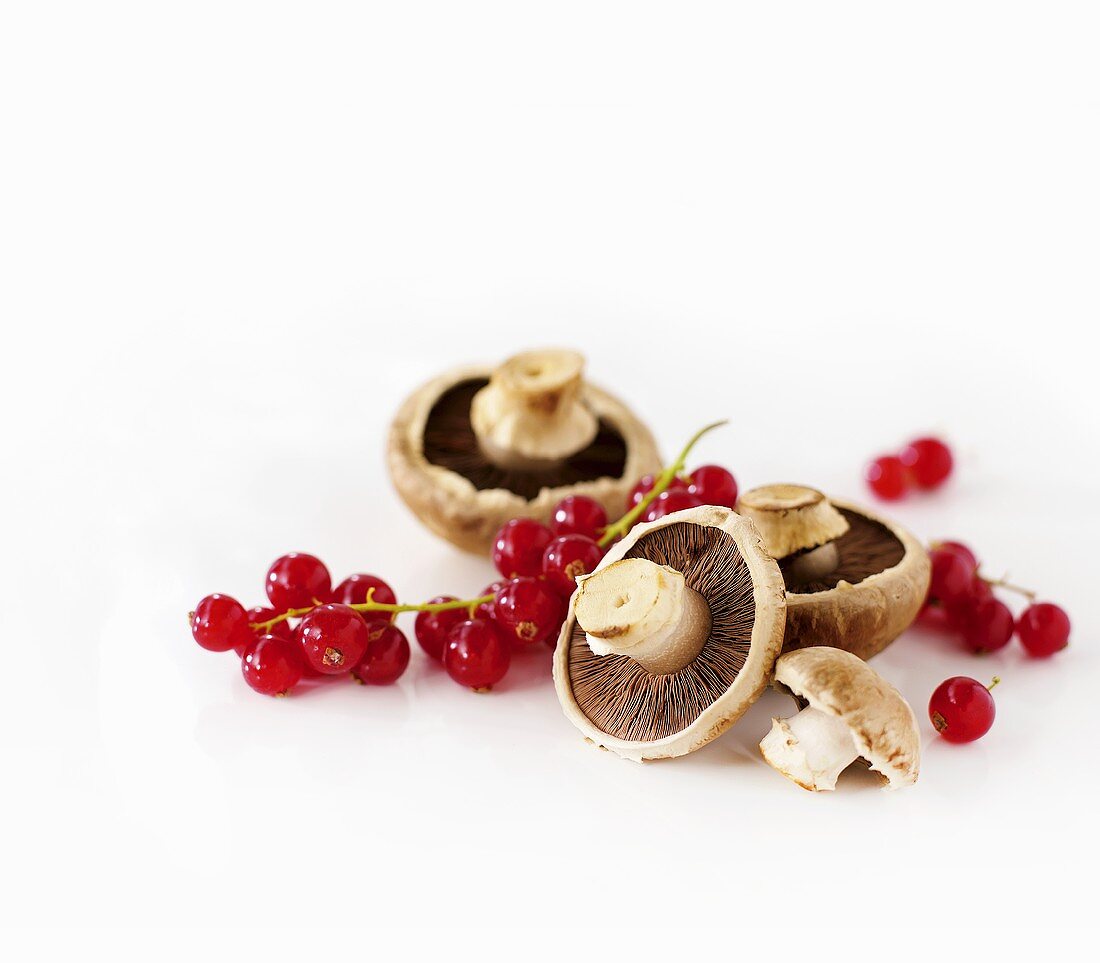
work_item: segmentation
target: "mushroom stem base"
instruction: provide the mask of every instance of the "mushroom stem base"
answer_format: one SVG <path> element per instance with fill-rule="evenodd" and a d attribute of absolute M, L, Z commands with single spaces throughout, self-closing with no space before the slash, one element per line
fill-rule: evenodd
<path fill-rule="evenodd" d="M 773 719 L 772 731 L 760 742 L 760 750 L 765 760 L 775 769 L 805 789 L 813 791 L 833 790 L 840 773 L 858 758 L 859 754 L 849 727 L 838 718 L 811 707 L 807 707 L 790 719 Z"/>

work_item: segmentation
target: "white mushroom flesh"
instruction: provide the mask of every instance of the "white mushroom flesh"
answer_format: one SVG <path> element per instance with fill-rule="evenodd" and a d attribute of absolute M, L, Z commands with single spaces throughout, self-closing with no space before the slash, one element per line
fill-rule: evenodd
<path fill-rule="evenodd" d="M 833 790 L 840 773 L 858 758 L 859 754 L 851 731 L 847 724 L 837 717 L 808 706 L 790 719 L 773 719 L 772 731 L 760 742 L 760 750 L 765 760 L 778 771 L 804 788 L 812 791 Z"/>

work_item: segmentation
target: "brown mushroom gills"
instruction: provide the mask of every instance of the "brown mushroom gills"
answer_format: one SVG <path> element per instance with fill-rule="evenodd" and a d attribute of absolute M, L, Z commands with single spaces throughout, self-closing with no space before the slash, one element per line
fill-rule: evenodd
<path fill-rule="evenodd" d="M 482 451 L 470 420 L 470 408 L 475 394 L 489 383 L 487 377 L 460 382 L 443 393 L 429 412 L 424 430 L 423 449 L 425 459 L 430 463 L 454 472 L 465 478 L 478 490 L 506 489 L 526 499 L 534 499 L 543 488 L 556 488 L 604 477 L 622 477 L 627 456 L 626 442 L 614 425 L 600 418 L 595 439 L 586 447 L 554 465 L 533 470 L 522 470 L 494 464 Z"/>
<path fill-rule="evenodd" d="M 836 588 L 842 581 L 854 585 L 873 575 L 897 565 L 904 558 L 905 550 L 903 544 L 887 527 L 857 512 L 842 508 L 837 508 L 849 524 L 849 530 L 829 544 L 835 547 L 838 558 L 834 567 L 828 571 L 800 572 L 800 559 L 818 550 L 791 555 L 779 562 L 788 591 L 797 594 L 811 594 Z"/>
<path fill-rule="evenodd" d="M 674 523 L 645 534 L 626 554 L 625 558 L 644 558 L 681 572 L 688 587 L 703 597 L 711 612 L 711 631 L 697 658 L 676 672 L 654 675 L 626 655 L 595 655 L 589 646 L 584 629 L 574 623 L 568 651 L 568 670 L 575 703 L 596 728 L 614 737 L 636 741 L 654 741 L 686 729 L 735 682 L 745 663 L 749 652 L 755 616 L 754 592 L 750 573 L 732 537 L 719 529 L 690 523 Z"/>

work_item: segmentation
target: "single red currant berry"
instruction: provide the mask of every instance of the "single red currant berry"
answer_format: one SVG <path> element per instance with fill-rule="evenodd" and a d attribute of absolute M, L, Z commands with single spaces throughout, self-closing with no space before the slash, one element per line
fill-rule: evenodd
<path fill-rule="evenodd" d="M 542 556 L 553 535 L 547 527 L 531 518 L 515 518 L 506 523 L 498 532 L 494 542 L 492 557 L 495 566 L 505 578 L 538 575 L 541 569 Z"/>
<path fill-rule="evenodd" d="M 494 604 L 496 595 L 506 586 L 511 583 L 509 579 L 499 579 L 482 589 L 477 597 L 494 596 L 492 600 L 479 604 L 474 611 L 474 617 L 490 620 L 495 619 L 495 613 Z"/>
<path fill-rule="evenodd" d="M 511 581 L 501 588 L 496 597 L 493 608 L 496 621 L 501 630 L 514 642 L 524 645 L 537 643 L 557 634 L 565 617 L 565 606 L 561 598 L 542 581 L 529 577 L 521 577 Z"/>
<path fill-rule="evenodd" d="M 366 651 L 369 639 L 368 626 L 353 609 L 341 604 L 325 604 L 314 609 L 303 618 L 298 628 L 298 638 L 308 663 L 317 671 L 330 676 L 348 672 L 361 660 Z"/>
<path fill-rule="evenodd" d="M 630 492 L 627 499 L 626 510 L 628 512 L 641 502 L 648 493 L 652 490 L 656 483 L 656 475 L 648 474 L 643 476 Z M 673 478 L 667 487 L 665 491 L 687 490 L 689 483 L 678 476 Z"/>
<path fill-rule="evenodd" d="M 901 462 L 917 486 L 924 489 L 936 488 L 948 478 L 953 468 L 953 458 L 950 448 L 939 439 L 928 437 L 914 440 L 902 450 L 899 456 Z"/>
<path fill-rule="evenodd" d="M 979 565 L 977 557 L 970 547 L 963 543 L 956 541 L 946 540 L 944 541 L 934 542 L 931 547 L 936 550 L 947 551 L 952 551 L 961 556 L 969 565 L 972 569 L 977 570 Z"/>
<path fill-rule="evenodd" d="M 261 694 L 276 696 L 286 695 L 299 681 L 303 673 L 302 650 L 293 640 L 273 635 L 265 635 L 251 641 L 245 648 L 241 665 L 243 677 L 250 687 Z"/>
<path fill-rule="evenodd" d="M 222 652 L 247 643 L 253 638 L 246 611 L 238 601 L 226 595 L 214 594 L 202 598 L 189 617 L 193 636 L 198 644 L 209 651 Z"/>
<path fill-rule="evenodd" d="M 1067 613 L 1060 607 L 1051 603 L 1042 602 L 1030 605 L 1021 614 L 1016 626 L 1021 643 L 1029 654 L 1036 657 L 1047 657 L 1067 647 L 1071 626 Z"/>
<path fill-rule="evenodd" d="M 679 489 L 675 490 L 665 490 L 650 504 L 643 516 L 643 520 L 647 522 L 653 521 L 678 511 L 698 507 L 702 504 L 696 495 L 686 489 Z"/>
<path fill-rule="evenodd" d="M 457 608 L 435 612 L 423 611 L 418 613 L 415 620 L 415 635 L 422 649 L 432 658 L 438 661 L 442 659 L 447 637 L 453 628 L 467 619 L 467 609 Z M 429 604 L 439 604 L 457 601 L 454 596 L 440 596 L 431 599 Z"/>
<path fill-rule="evenodd" d="M 382 579 L 370 574 L 353 574 L 340 583 L 332 592 L 331 598 L 333 602 L 350 605 L 368 602 L 368 595 L 373 588 L 372 601 L 383 604 L 396 604 L 397 598 L 391 587 Z M 385 612 L 373 613 L 362 613 L 368 622 L 373 619 L 389 619 L 391 615 Z"/>
<path fill-rule="evenodd" d="M 909 482 L 906 470 L 899 458 L 890 455 L 877 457 L 869 463 L 865 471 L 865 479 L 874 494 L 882 499 L 891 501 L 899 499 L 907 492 Z"/>
<path fill-rule="evenodd" d="M 245 648 L 249 645 L 252 640 L 269 634 L 288 639 L 294 639 L 294 632 L 288 621 L 283 620 L 266 629 L 258 628 L 252 628 L 253 625 L 265 623 L 279 615 L 275 610 L 267 607 L 258 606 L 247 610 L 247 617 L 252 635 L 249 639 L 234 646 L 234 651 L 243 658 Z"/>
<path fill-rule="evenodd" d="M 972 577 L 969 590 L 963 598 L 943 605 L 949 623 L 951 627 L 964 632 L 979 608 L 986 603 L 994 599 L 992 587 L 976 573 Z"/>
<path fill-rule="evenodd" d="M 964 644 L 972 651 L 976 653 L 992 652 L 1004 647 L 1011 639 L 1014 629 L 1014 620 L 1011 610 L 1002 602 L 993 596 L 976 605 L 965 620 L 962 628 Z"/>
<path fill-rule="evenodd" d="M 975 570 L 961 555 L 951 550 L 934 549 L 930 552 L 931 568 L 930 596 L 949 606 L 966 604 L 971 597 L 974 587 Z"/>
<path fill-rule="evenodd" d="M 397 681 L 407 668 L 410 658 L 410 648 L 406 637 L 400 629 L 388 622 L 373 622 L 368 625 L 369 637 L 366 652 L 351 672 L 353 677 L 362 684 L 388 685 Z"/>
<path fill-rule="evenodd" d="M 477 690 L 486 690 L 501 680 L 509 669 L 511 656 L 508 642 L 493 622 L 481 619 L 473 619 L 460 622 L 449 634 L 443 657 L 444 667 L 452 679 L 461 685 Z"/>
<path fill-rule="evenodd" d="M 916 621 L 925 628 L 941 631 L 957 627 L 952 617 L 943 605 L 932 599 L 928 599 L 919 611 Z"/>
<path fill-rule="evenodd" d="M 550 526 L 554 535 L 580 534 L 596 540 L 608 523 L 607 513 L 602 505 L 593 499 L 582 495 L 567 496 L 555 508 L 551 518 Z"/>
<path fill-rule="evenodd" d="M 271 565 L 266 577 L 266 590 L 268 598 L 274 608 L 279 611 L 308 607 L 318 602 L 328 602 L 331 596 L 331 577 L 325 565 L 314 556 L 301 553 L 290 553 L 279 558 Z"/>
<path fill-rule="evenodd" d="M 988 688 L 973 678 L 959 676 L 946 679 L 932 694 L 929 704 L 929 716 L 938 733 L 948 741 L 956 743 L 971 742 L 983 736 L 992 726 L 996 713 L 994 700 Z M 998 679 L 994 678 L 993 685 L 997 685 Z"/>
<path fill-rule="evenodd" d="M 542 574 L 551 588 L 560 595 L 568 597 L 575 588 L 575 580 L 578 576 L 591 573 L 599 563 L 603 556 L 603 551 L 595 541 L 583 535 L 564 535 L 556 538 L 547 546 L 542 562 Z"/>
<path fill-rule="evenodd" d="M 734 476 L 727 469 L 714 465 L 705 465 L 697 468 L 691 473 L 688 491 L 695 495 L 701 504 L 734 508 L 738 495 L 738 486 Z"/>

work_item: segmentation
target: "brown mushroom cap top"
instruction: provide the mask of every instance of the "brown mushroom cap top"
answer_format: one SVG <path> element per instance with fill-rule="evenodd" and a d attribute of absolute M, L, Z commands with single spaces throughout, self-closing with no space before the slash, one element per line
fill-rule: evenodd
<path fill-rule="evenodd" d="M 635 528 L 611 550 L 591 577 L 622 559 L 643 558 L 681 573 L 688 588 L 704 600 L 710 615 L 708 635 L 694 659 L 674 672 L 651 672 L 627 655 L 596 655 L 577 620 L 575 606 L 580 591 L 574 593 L 554 657 L 555 688 L 567 718 L 590 740 L 626 758 L 638 760 L 678 756 L 698 748 L 728 728 L 761 693 L 783 641 L 784 589 L 777 565 L 764 550 L 757 532 L 747 520 L 725 508 L 707 506 L 678 512 Z"/>
<path fill-rule="evenodd" d="M 610 517 L 618 517 L 630 489 L 642 475 L 660 470 L 661 461 L 652 434 L 620 401 L 580 377 L 581 357 L 570 351 L 527 352 L 496 367 L 465 367 L 448 372 L 418 389 L 402 404 L 392 424 L 388 444 L 388 466 L 396 489 L 415 514 L 432 530 L 467 551 L 486 553 L 498 528 L 513 517 L 527 516 L 546 521 L 557 502 L 569 494 L 584 494 L 602 503 Z"/>
<path fill-rule="evenodd" d="M 860 755 L 870 763 L 872 769 L 882 774 L 893 788 L 915 782 L 919 773 L 920 755 L 920 737 L 914 712 L 902 695 L 864 662 L 850 653 L 833 647 L 821 646 L 785 653 L 775 663 L 775 681 L 815 709 L 840 719 L 850 730 Z"/>

